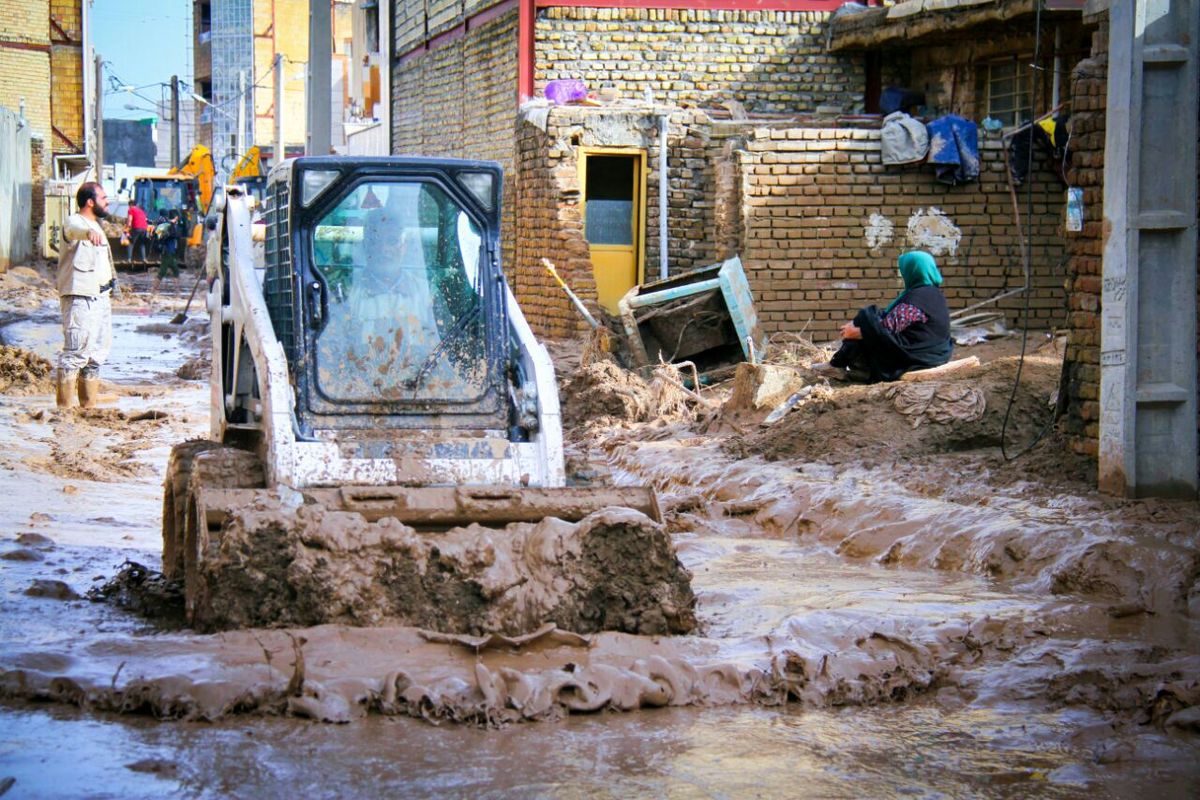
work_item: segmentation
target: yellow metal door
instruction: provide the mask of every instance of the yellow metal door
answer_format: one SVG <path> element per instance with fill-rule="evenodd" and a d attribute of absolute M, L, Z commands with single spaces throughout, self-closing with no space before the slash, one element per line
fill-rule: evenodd
<path fill-rule="evenodd" d="M 641 282 L 643 257 L 645 180 L 643 151 L 630 149 L 585 149 L 580 160 L 585 235 L 588 240 L 599 304 L 612 314 L 617 314 L 619 300 L 634 286 Z"/>

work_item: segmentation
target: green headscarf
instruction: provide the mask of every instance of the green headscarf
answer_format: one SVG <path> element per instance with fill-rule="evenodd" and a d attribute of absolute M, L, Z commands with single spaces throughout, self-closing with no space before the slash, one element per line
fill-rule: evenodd
<path fill-rule="evenodd" d="M 904 282 L 904 289 L 885 309 L 884 314 L 890 312 L 901 300 L 907 292 L 921 286 L 939 286 L 944 282 L 933 256 L 923 251 L 911 251 L 901 255 L 898 260 L 898 266 L 900 274 Z"/>

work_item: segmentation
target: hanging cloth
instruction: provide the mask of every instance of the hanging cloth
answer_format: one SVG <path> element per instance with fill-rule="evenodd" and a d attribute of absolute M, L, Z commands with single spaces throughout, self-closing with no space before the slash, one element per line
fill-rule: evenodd
<path fill-rule="evenodd" d="M 954 185 L 970 182 L 978 179 L 980 170 L 978 131 L 974 123 L 956 115 L 947 115 L 928 123 L 929 147 L 928 162 L 935 165 L 935 177 L 941 182 Z"/>
<path fill-rule="evenodd" d="M 929 147 L 929 138 L 925 125 L 902 111 L 896 111 L 885 117 L 881 131 L 881 153 L 882 163 L 886 165 L 908 164 L 925 160 Z"/>

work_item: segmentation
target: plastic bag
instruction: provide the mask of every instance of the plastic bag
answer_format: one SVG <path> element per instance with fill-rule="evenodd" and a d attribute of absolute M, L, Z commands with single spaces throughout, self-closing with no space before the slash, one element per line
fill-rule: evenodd
<path fill-rule="evenodd" d="M 544 92 L 545 97 L 551 102 L 557 104 L 564 104 L 586 99 L 587 95 L 587 88 L 584 82 L 578 79 L 561 79 L 549 81 L 546 85 Z"/>

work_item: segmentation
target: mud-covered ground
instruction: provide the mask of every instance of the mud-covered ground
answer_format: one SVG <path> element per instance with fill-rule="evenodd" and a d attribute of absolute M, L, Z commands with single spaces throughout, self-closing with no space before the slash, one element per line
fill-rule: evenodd
<path fill-rule="evenodd" d="M 90 412 L 57 412 L 49 387 L 0 391 L 0 652 L 0 793 L 11 782 L 12 796 L 238 796 L 398 794 L 409 796 L 902 796 L 1195 797 L 1200 759 L 1200 592 L 1195 503 L 1131 502 L 1096 495 L 1087 462 L 1071 457 L 1052 431 L 1029 453 L 1007 462 L 998 447 L 1016 364 L 1012 339 L 958 353 L 981 353 L 986 365 L 973 373 L 901 396 L 894 386 L 833 386 L 801 370 L 804 396 L 773 425 L 761 423 L 770 410 L 730 406 L 728 383 L 693 394 L 668 372 L 648 382 L 557 344 L 570 469 L 577 483 L 654 482 L 678 556 L 692 574 L 699 630 L 690 636 L 581 635 L 546 625 L 514 637 L 443 635 L 395 624 L 361 629 L 338 625 L 197 635 L 172 623 L 83 598 L 130 561 L 158 567 L 162 476 L 169 445 L 207 432 L 207 388 L 177 374 L 207 346 L 199 326 L 168 327 L 190 285 L 170 296 L 121 300 L 104 407 Z M 34 272 L 0 276 L 0 334 L 23 370 L 58 347 L 52 293 Z M 1022 450 L 1051 414 L 1058 373 L 1055 344 L 1034 339 L 1004 436 L 1009 454 Z M 804 361 L 785 348 L 771 352 L 777 364 Z"/>

